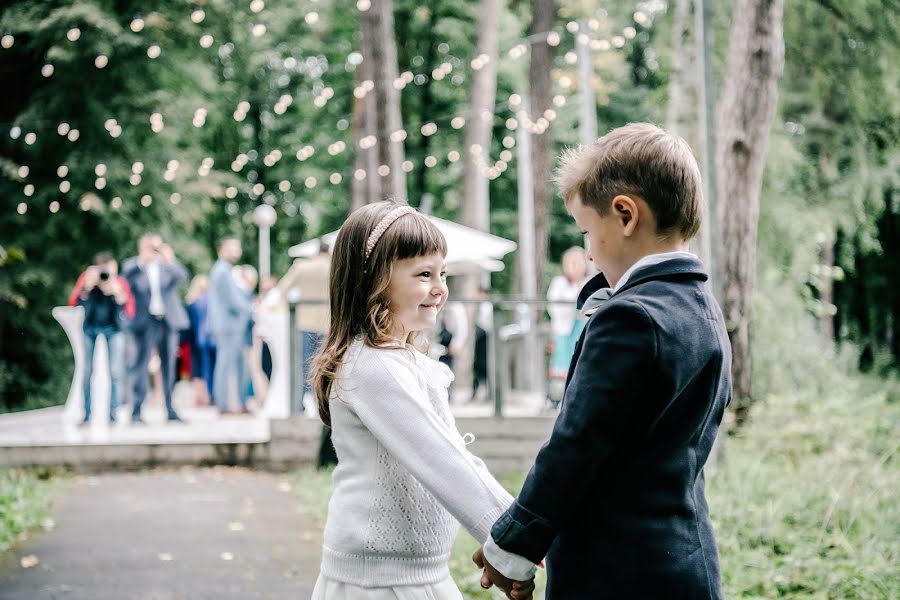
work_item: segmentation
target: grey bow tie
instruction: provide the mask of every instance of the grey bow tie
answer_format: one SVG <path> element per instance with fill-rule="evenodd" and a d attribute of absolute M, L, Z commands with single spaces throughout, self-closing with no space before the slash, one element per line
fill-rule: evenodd
<path fill-rule="evenodd" d="M 604 302 L 610 298 L 614 292 L 613 288 L 608 287 L 599 289 L 586 299 L 582 307 L 582 315 L 589 318 L 601 305 Z"/>

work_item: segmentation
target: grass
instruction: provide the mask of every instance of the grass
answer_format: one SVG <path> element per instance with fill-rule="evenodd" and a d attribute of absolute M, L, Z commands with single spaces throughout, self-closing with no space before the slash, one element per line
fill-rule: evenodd
<path fill-rule="evenodd" d="M 25 539 L 30 532 L 40 528 L 50 529 L 52 524 L 47 518 L 53 500 L 56 496 L 64 478 L 59 476 L 53 471 L 46 469 L 0 469 L 0 554 L 9 549 L 12 545 Z"/>
<path fill-rule="evenodd" d="M 894 381 L 857 379 L 845 381 L 821 396 L 772 396 L 756 409 L 751 423 L 737 435 L 727 439 L 723 461 L 708 481 L 707 494 L 717 534 L 726 598 L 894 599 L 900 597 L 900 572 L 897 568 L 900 533 L 900 475 L 896 461 L 900 435 L 900 386 Z"/>
<path fill-rule="evenodd" d="M 726 438 L 724 454 L 715 472 L 708 474 L 707 493 L 721 557 L 725 598 L 774 599 L 894 600 L 900 598 L 900 500 L 900 473 L 896 462 L 900 436 L 900 383 L 895 380 L 855 378 L 842 380 L 823 394 L 769 396 L 756 408 L 751 422 L 738 433 Z M 499 599 L 503 596 L 479 589 L 477 572 L 469 559 L 477 544 L 464 530 L 456 540 L 450 563 L 452 575 L 467 599 Z M 304 471 L 297 475 L 301 503 L 324 525 L 331 482 L 329 472 Z M 523 482 L 521 474 L 500 477 L 505 486 L 514 493 Z M 543 572 L 539 572 L 539 590 L 543 590 Z"/>

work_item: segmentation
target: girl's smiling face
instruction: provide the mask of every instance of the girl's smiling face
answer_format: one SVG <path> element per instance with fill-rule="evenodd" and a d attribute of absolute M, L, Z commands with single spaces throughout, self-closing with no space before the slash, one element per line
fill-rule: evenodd
<path fill-rule="evenodd" d="M 395 323 L 394 338 L 405 342 L 407 334 L 432 328 L 436 325 L 437 315 L 447 300 L 448 292 L 444 260 L 444 256 L 439 254 L 422 256 L 399 260 L 394 263 L 388 289 L 389 307 Z"/>

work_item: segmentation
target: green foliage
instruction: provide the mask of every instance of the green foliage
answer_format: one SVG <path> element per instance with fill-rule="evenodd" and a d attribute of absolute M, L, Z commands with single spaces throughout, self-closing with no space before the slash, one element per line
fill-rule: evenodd
<path fill-rule="evenodd" d="M 25 537 L 29 532 L 39 528 L 53 526 L 45 518 L 63 480 L 59 475 L 44 469 L 29 470 L 25 469 L 2 469 L 0 473 L 0 554 Z"/>

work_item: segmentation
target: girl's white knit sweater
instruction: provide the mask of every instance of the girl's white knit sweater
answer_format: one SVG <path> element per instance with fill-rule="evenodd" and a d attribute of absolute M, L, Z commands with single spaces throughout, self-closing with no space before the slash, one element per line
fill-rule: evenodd
<path fill-rule="evenodd" d="M 333 473 L 333 488 L 324 535 L 322 574 L 331 579 L 364 587 L 383 587 L 437 583 L 449 576 L 448 559 L 460 523 L 481 544 L 487 540 L 492 523 L 512 504 L 512 498 L 493 478 L 482 461 L 468 452 L 448 407 L 447 389 L 454 376 L 447 367 L 411 348 L 372 348 L 357 338 L 346 354 L 331 396 L 332 439 L 340 462 Z"/>

